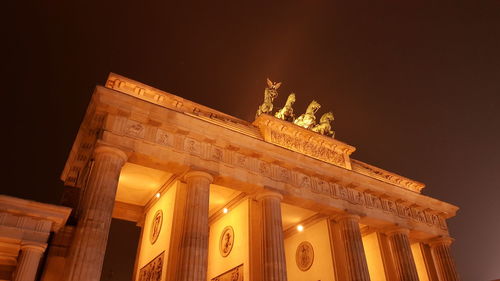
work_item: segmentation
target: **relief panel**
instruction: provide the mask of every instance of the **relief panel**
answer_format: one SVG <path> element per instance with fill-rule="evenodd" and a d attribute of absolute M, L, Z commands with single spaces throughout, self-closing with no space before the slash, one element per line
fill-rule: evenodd
<path fill-rule="evenodd" d="M 242 264 L 216 277 L 211 279 L 211 281 L 243 281 L 244 279 L 243 264 Z"/>
<path fill-rule="evenodd" d="M 161 281 L 162 275 L 163 266 L 164 258 L 164 252 L 161 253 L 161 254 L 156 257 L 150 262 L 146 265 L 140 269 L 139 276 L 139 281 Z"/>

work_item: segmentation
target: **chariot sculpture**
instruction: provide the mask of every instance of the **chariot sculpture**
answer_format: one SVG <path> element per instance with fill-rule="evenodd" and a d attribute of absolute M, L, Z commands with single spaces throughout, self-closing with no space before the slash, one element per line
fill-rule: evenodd
<path fill-rule="evenodd" d="M 293 111 L 293 107 L 292 107 L 296 100 L 295 93 L 291 93 L 288 97 L 284 107 L 277 112 L 275 113 L 275 117 L 286 121 L 293 122 L 295 118 Z"/>
<path fill-rule="evenodd" d="M 320 120 L 319 124 L 315 125 L 311 130 L 318 133 L 322 134 L 322 135 L 334 137 L 335 133 L 332 129 L 331 123 L 334 119 L 333 113 L 332 112 L 328 112 L 324 114 L 323 114 Z"/>
<path fill-rule="evenodd" d="M 334 119 L 334 116 L 332 112 L 328 112 L 322 115 L 318 124 L 316 122 L 316 112 L 322 107 L 317 101 L 313 100 L 308 106 L 305 113 L 300 115 L 296 120 L 293 109 L 296 98 L 295 93 L 291 93 L 288 97 L 284 107 L 277 111 L 274 115 L 277 118 L 287 121 L 325 136 L 334 137 L 335 133 L 332 129 L 331 123 Z M 272 114 L 273 108 L 273 101 L 278 95 L 277 89 L 281 86 L 281 82 L 273 82 L 269 79 L 267 79 L 267 86 L 264 92 L 264 102 L 259 107 L 256 113 L 256 118 L 262 114 Z"/>
<path fill-rule="evenodd" d="M 293 123 L 299 126 L 306 128 L 306 129 L 310 129 L 316 124 L 316 120 L 315 113 L 320 109 L 321 105 L 317 102 L 314 99 L 309 105 L 307 108 L 306 113 L 303 114 L 298 117 Z"/>

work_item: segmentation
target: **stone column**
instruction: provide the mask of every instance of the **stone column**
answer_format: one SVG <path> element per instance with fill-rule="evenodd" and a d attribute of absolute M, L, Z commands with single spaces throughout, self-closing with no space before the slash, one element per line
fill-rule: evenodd
<path fill-rule="evenodd" d="M 178 263 L 179 267 L 176 281 L 206 281 L 208 257 L 208 243 L 209 227 L 208 223 L 209 201 L 209 189 L 213 178 L 209 173 L 198 171 L 190 171 L 184 177 L 187 185 L 186 196 L 186 202 L 184 220 L 180 245 L 180 259 Z"/>
<path fill-rule="evenodd" d="M 14 281 L 31 281 L 35 280 L 36 275 L 38 268 L 40 260 L 46 248 L 47 244 L 29 243 L 23 243 L 21 246 L 21 251 L 18 260 L 18 264 L 14 274 Z"/>
<path fill-rule="evenodd" d="M 398 280 L 403 281 L 419 281 L 416 267 L 408 237 L 409 229 L 397 228 L 386 233 L 388 238 L 391 251 L 392 257 L 394 263 L 398 278 Z"/>
<path fill-rule="evenodd" d="M 120 171 L 127 159 L 127 155 L 122 151 L 116 148 L 107 146 L 98 146 L 94 152 L 94 164 L 87 185 L 84 189 L 80 217 L 75 232 L 72 244 L 69 251 L 69 259 L 66 267 L 65 278 L 69 281 L 100 281 L 101 273 L 113 210 Z"/>
<path fill-rule="evenodd" d="M 263 234 L 262 238 L 263 252 L 263 281 L 287 281 L 285 254 L 284 247 L 283 228 L 282 224 L 281 207 L 280 203 L 283 198 L 281 194 L 272 192 L 265 192 L 258 195 L 256 199 L 261 202 L 262 212 L 262 228 Z"/>
<path fill-rule="evenodd" d="M 342 264 L 345 266 L 345 277 L 347 281 L 370 281 L 367 263 L 362 240 L 359 224 L 360 217 L 357 215 L 351 214 L 339 215 L 333 219 L 338 230 L 339 238 L 337 241 L 341 244 L 339 248 L 342 249 L 344 259 Z"/>
<path fill-rule="evenodd" d="M 450 247 L 453 241 L 453 239 L 449 237 L 442 237 L 444 238 L 439 238 L 432 241 L 429 244 L 436 269 L 440 281 L 458 281 L 460 280 L 450 251 Z"/>

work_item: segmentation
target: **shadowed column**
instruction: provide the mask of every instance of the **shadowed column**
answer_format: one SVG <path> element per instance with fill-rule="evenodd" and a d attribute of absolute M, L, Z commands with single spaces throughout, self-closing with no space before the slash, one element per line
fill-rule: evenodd
<path fill-rule="evenodd" d="M 345 280 L 350 281 L 370 281 L 366 257 L 364 251 L 359 224 L 360 217 L 357 215 L 347 214 L 338 216 L 333 219 L 333 222 L 338 231 L 339 239 L 330 238 L 340 243 L 340 249 L 342 249 L 343 255 L 338 255 L 338 258 L 344 257 L 342 263 L 345 267 Z"/>
<path fill-rule="evenodd" d="M 94 164 L 86 187 L 83 193 L 81 212 L 71 247 L 69 253 L 69 259 L 66 269 L 66 280 L 71 281 L 100 281 L 101 273 L 113 210 L 120 171 L 127 159 L 126 153 L 116 148 L 105 146 L 98 146 L 94 152 Z"/>
<path fill-rule="evenodd" d="M 398 280 L 403 281 L 419 281 L 416 267 L 408 237 L 409 231 L 408 229 L 399 228 L 387 232 L 386 234 L 388 238 L 392 256 L 395 267 L 397 272 Z"/>
<path fill-rule="evenodd" d="M 14 274 L 14 281 L 34 281 L 38 268 L 40 260 L 46 248 L 46 244 L 33 244 L 29 243 L 27 244 L 21 244 L 21 252 L 18 259 L 18 264 L 16 270 Z"/>
<path fill-rule="evenodd" d="M 450 249 L 453 239 L 449 237 L 442 237 L 444 238 L 439 238 L 432 241 L 429 244 L 434 262 L 440 281 L 459 281 L 460 279 L 456 270 L 455 264 L 451 255 Z"/>
<path fill-rule="evenodd" d="M 214 178 L 209 173 L 198 171 L 191 171 L 186 174 L 184 178 L 186 182 L 186 200 L 185 213 L 180 246 L 180 255 L 178 275 L 177 281 L 206 281 L 208 257 L 208 238 L 209 228 L 208 223 L 209 201 L 209 193 L 210 185 Z"/>
<path fill-rule="evenodd" d="M 263 248 L 263 267 L 264 281 L 287 281 L 284 245 L 283 230 L 281 212 L 281 205 L 282 195 L 277 193 L 269 192 L 264 192 L 266 193 L 259 194 L 256 199 L 262 203 L 262 214 L 263 234 L 262 238 Z"/>

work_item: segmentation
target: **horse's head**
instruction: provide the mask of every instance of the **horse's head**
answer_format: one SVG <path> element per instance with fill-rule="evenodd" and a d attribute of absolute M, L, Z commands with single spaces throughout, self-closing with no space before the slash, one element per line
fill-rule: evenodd
<path fill-rule="evenodd" d="M 286 103 L 288 105 L 293 105 L 296 100 L 296 98 L 295 93 L 291 93 L 288 97 Z"/>
<path fill-rule="evenodd" d="M 317 101 L 313 100 L 309 105 L 307 108 L 306 113 L 310 114 L 314 114 L 319 110 L 321 106 Z"/>
<path fill-rule="evenodd" d="M 326 112 L 328 113 L 324 113 L 320 119 L 320 123 L 325 123 L 329 122 L 328 123 L 333 121 L 334 120 L 334 116 L 332 112 Z"/>

